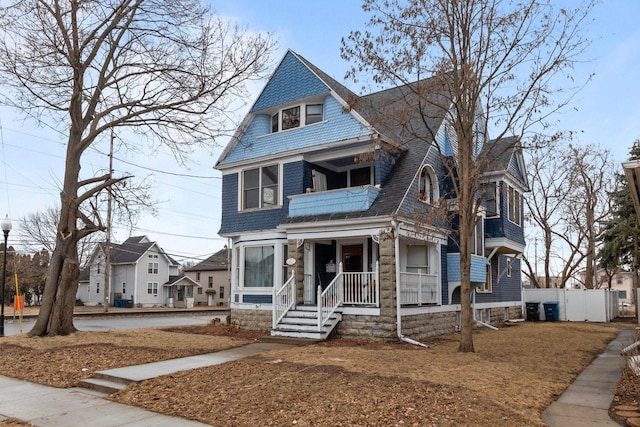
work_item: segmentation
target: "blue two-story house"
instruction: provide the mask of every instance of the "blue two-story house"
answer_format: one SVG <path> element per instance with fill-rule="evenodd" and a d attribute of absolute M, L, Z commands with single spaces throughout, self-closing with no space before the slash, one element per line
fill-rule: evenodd
<path fill-rule="evenodd" d="M 359 97 L 293 51 L 286 53 L 215 166 L 223 173 L 221 235 L 232 240 L 231 317 L 233 322 L 248 328 L 270 329 L 273 335 L 324 338 L 333 331 L 340 336 L 386 340 L 405 335 L 415 339 L 455 331 L 460 321 L 460 270 L 454 220 L 437 217 L 443 201 L 452 199 L 446 166 L 455 164 L 457 142 L 448 121 L 451 103 L 442 80 L 435 78 Z M 474 307 L 478 322 L 495 323 L 521 316 L 520 259 L 525 246 L 522 219 L 522 193 L 528 190 L 522 154 L 505 140 L 490 144 L 479 154 L 488 160 L 482 188 L 483 208 L 473 245 L 472 278 L 475 286 Z M 425 93 L 422 115 L 410 110 L 417 88 Z"/>

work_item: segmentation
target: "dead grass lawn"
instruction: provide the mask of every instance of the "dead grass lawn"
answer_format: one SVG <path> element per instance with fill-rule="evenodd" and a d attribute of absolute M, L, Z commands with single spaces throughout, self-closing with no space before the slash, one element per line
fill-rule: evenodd
<path fill-rule="evenodd" d="M 116 401 L 139 406 L 158 412 L 192 419 L 218 426 L 281 425 L 314 426 L 362 426 L 395 425 L 436 426 L 543 425 L 539 415 L 617 334 L 618 330 L 610 326 L 578 323 L 525 323 L 496 331 L 480 330 L 474 336 L 476 354 L 457 353 L 458 335 L 428 339 L 429 349 L 403 344 L 380 344 L 340 340 L 270 352 L 218 366 L 173 374 L 130 386 L 111 397 Z M 4 338 L 0 343 L 0 374 L 60 387 L 75 386 L 79 380 L 99 370 L 225 349 L 255 340 L 259 334 L 224 325 L 180 328 L 78 333 L 66 337 L 28 338 L 24 335 Z M 0 421 L 2 427 L 21 425 Z"/>

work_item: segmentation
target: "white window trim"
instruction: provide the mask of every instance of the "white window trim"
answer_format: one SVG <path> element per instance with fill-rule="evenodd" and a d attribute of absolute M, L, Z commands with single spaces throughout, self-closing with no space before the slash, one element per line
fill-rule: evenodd
<path fill-rule="evenodd" d="M 423 172 L 427 170 L 428 176 L 429 175 L 431 187 L 432 187 L 430 192 L 425 188 L 425 194 L 419 194 L 418 196 L 418 200 L 423 203 L 428 204 L 433 204 L 440 199 L 439 190 L 439 185 L 437 176 L 435 173 L 435 171 L 431 165 L 423 165 L 420 171 L 418 178 L 418 192 L 420 193 L 420 187 L 422 186 Z M 429 193 L 433 194 L 433 200 L 431 200 Z"/>
<path fill-rule="evenodd" d="M 237 259 L 233 262 L 236 272 L 232 280 L 235 279 L 235 285 L 234 289 L 255 291 L 258 293 L 267 290 L 272 293 L 272 287 L 244 287 L 244 275 L 245 249 L 251 247 L 274 246 L 274 264 L 273 281 L 274 285 L 282 285 L 286 279 L 283 276 L 282 269 L 277 266 L 283 265 L 286 259 L 287 254 L 284 254 L 284 246 L 287 245 L 287 241 L 277 240 L 265 240 L 263 241 L 246 243 L 239 243 L 234 247 L 238 250 Z"/>
<path fill-rule="evenodd" d="M 506 211 L 507 219 L 512 223 L 518 226 L 522 227 L 522 192 L 514 186 L 507 183 L 506 186 L 506 207 L 507 207 Z M 511 206 L 512 202 L 510 193 L 512 189 L 513 192 L 518 194 L 519 203 L 518 212 L 518 216 L 515 221 L 511 219 Z"/>
<path fill-rule="evenodd" d="M 511 256 L 505 256 L 506 260 L 506 277 L 511 278 L 512 276 L 512 263 L 513 261 Z"/>
<path fill-rule="evenodd" d="M 263 211 L 273 209 L 281 209 L 283 205 L 283 164 L 274 162 L 263 165 L 248 167 L 242 169 L 238 171 L 238 212 L 248 212 Z M 257 169 L 261 169 L 264 167 L 275 166 L 278 165 L 278 198 L 276 206 L 265 208 L 261 207 L 255 208 L 245 209 L 243 205 L 244 199 L 244 172 L 250 170 Z M 259 173 L 260 187 L 258 188 L 262 188 L 262 172 Z M 260 196 L 260 204 L 262 204 L 262 200 Z"/>
<path fill-rule="evenodd" d="M 158 282 L 147 282 L 147 294 L 157 296 L 159 287 Z"/>
<path fill-rule="evenodd" d="M 320 101 L 312 102 L 311 101 L 289 105 L 279 109 L 268 116 L 270 117 L 269 124 L 269 134 L 275 134 L 294 130 L 323 123 L 326 121 L 326 106 L 324 100 Z M 299 126 L 282 130 L 282 112 L 295 107 L 299 107 Z M 306 125 L 306 110 L 308 105 L 322 105 L 322 117 L 320 121 Z M 272 131 L 272 119 L 277 114 L 278 116 L 278 130 L 275 132 Z"/>

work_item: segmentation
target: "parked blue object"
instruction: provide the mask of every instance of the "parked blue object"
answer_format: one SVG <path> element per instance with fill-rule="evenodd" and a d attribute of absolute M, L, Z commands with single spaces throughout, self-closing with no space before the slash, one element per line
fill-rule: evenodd
<path fill-rule="evenodd" d="M 559 321 L 559 303 L 557 302 L 547 302 L 543 303 L 546 321 Z"/>

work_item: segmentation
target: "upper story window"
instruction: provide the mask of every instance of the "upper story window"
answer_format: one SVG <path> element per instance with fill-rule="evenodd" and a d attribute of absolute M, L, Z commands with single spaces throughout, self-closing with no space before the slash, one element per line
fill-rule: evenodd
<path fill-rule="evenodd" d="M 242 209 L 251 209 L 272 208 L 278 206 L 279 200 L 278 192 L 279 176 L 279 165 L 273 165 L 246 170 L 242 174 Z"/>
<path fill-rule="evenodd" d="M 512 187 L 508 185 L 508 219 L 516 224 L 521 225 L 521 195 L 519 191 Z"/>
<path fill-rule="evenodd" d="M 372 181 L 372 168 L 368 166 L 366 167 L 351 169 L 349 172 L 349 182 L 348 186 L 353 187 L 367 185 L 371 185 Z"/>
<path fill-rule="evenodd" d="M 472 254 L 482 256 L 484 256 L 484 222 L 482 217 L 478 217 L 478 220 L 475 227 L 471 242 L 472 250 Z"/>
<path fill-rule="evenodd" d="M 424 166 L 421 171 L 420 175 L 419 184 L 419 198 L 421 202 L 428 203 L 434 203 L 439 197 L 439 193 L 437 179 L 433 170 L 430 166 Z"/>
<path fill-rule="evenodd" d="M 159 264 L 156 262 L 149 262 L 148 265 L 148 274 L 158 274 L 159 268 Z"/>
<path fill-rule="evenodd" d="M 498 210 L 496 192 L 496 182 L 483 184 L 482 188 L 484 201 L 484 205 L 486 210 L 486 217 L 494 217 L 498 215 Z"/>
<path fill-rule="evenodd" d="M 282 109 L 271 116 L 271 132 L 273 133 L 321 122 L 323 119 L 323 104 L 302 104 Z"/>

